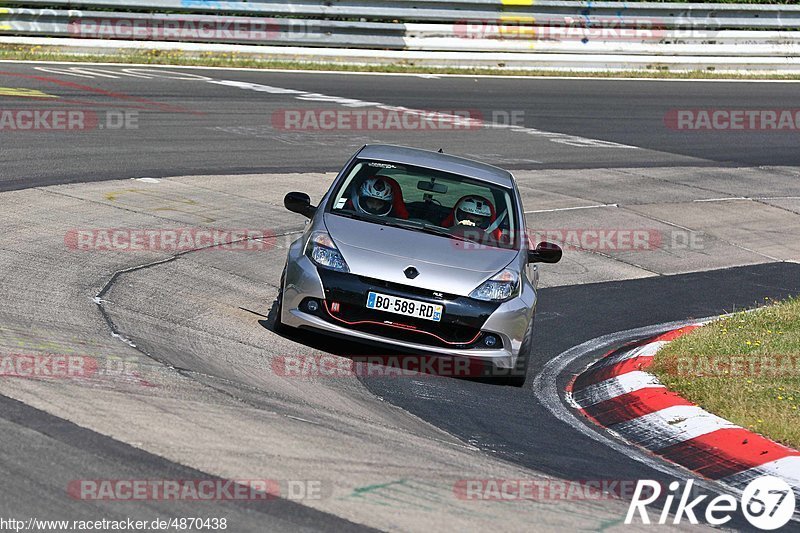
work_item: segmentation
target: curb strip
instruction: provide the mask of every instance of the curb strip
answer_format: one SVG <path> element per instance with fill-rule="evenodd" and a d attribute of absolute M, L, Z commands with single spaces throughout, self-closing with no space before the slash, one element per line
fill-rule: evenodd
<path fill-rule="evenodd" d="M 665 344 L 704 325 L 697 323 L 643 340 L 627 344 L 608 353 L 570 381 L 566 389 L 567 401 L 582 414 L 598 425 L 666 460 L 684 467 L 704 477 L 741 490 L 753 479 L 765 475 L 773 475 L 784 479 L 800 494 L 800 451 L 789 448 L 714 415 L 669 390 L 653 375 L 644 370 L 652 364 L 655 353 Z"/>

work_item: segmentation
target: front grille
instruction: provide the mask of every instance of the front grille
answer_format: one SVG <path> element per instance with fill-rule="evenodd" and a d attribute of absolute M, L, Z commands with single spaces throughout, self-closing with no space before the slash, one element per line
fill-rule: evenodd
<path fill-rule="evenodd" d="M 328 309 L 326 320 L 343 323 L 349 328 L 394 339 L 434 346 L 459 348 L 470 347 L 477 343 L 483 338 L 479 328 L 472 327 L 450 323 L 437 322 L 378 311 L 351 304 L 339 303 L 339 312 L 332 312 Z"/>
<path fill-rule="evenodd" d="M 406 293 L 424 297 L 446 300 L 452 300 L 458 297 L 456 295 L 439 292 L 434 296 L 434 291 L 426 289 L 367 277 L 363 276 L 358 276 L 359 280 L 364 283 L 364 284 L 396 291 L 401 291 Z"/>
<path fill-rule="evenodd" d="M 325 304 L 317 315 L 328 321 L 349 328 L 393 339 L 432 346 L 456 348 L 477 348 L 483 338 L 482 327 L 499 304 L 495 302 L 484 302 L 457 295 L 437 293 L 433 291 L 358 275 L 319 269 L 325 295 Z M 437 322 L 366 308 L 367 295 L 371 290 L 399 297 L 409 298 L 445 306 L 442 321 Z"/>

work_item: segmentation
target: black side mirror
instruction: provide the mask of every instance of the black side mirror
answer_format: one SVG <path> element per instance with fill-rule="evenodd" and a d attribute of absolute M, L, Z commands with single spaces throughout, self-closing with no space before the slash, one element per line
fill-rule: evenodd
<path fill-rule="evenodd" d="M 284 199 L 284 205 L 289 211 L 297 213 L 307 217 L 308 218 L 312 218 L 316 211 L 317 207 L 311 205 L 310 198 L 306 193 L 300 192 L 289 192 Z"/>
<path fill-rule="evenodd" d="M 559 262 L 562 256 L 562 250 L 557 244 L 546 242 L 542 242 L 537 245 L 535 250 L 528 250 L 528 263 L 534 263 L 538 262 L 545 263 L 555 263 Z"/>

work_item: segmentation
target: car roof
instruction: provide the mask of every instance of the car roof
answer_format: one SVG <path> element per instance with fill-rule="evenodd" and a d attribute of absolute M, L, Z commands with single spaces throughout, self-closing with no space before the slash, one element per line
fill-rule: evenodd
<path fill-rule="evenodd" d="M 357 154 L 359 158 L 413 165 L 461 175 L 477 179 L 501 186 L 510 188 L 513 184 L 513 178 L 510 172 L 497 167 L 468 159 L 437 152 L 408 147 L 382 144 L 375 144 L 366 146 Z"/>

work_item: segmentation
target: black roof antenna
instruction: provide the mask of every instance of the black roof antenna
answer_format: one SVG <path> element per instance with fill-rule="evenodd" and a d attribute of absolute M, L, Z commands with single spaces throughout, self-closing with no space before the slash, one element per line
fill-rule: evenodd
<path fill-rule="evenodd" d="M 443 149 L 441 147 L 438 151 L 438 153 L 443 153 Z"/>

